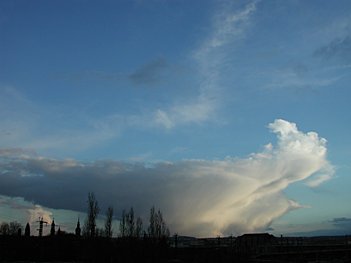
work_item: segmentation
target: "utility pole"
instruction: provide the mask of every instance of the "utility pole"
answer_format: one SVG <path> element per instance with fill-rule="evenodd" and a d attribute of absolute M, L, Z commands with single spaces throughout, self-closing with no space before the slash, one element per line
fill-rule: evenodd
<path fill-rule="evenodd" d="M 42 237 L 43 231 L 43 224 L 45 223 L 47 227 L 48 222 L 47 224 L 47 222 L 43 220 L 43 217 L 39 217 L 39 221 L 37 221 L 39 224 L 39 228 L 37 229 L 39 233 L 39 237 Z"/>

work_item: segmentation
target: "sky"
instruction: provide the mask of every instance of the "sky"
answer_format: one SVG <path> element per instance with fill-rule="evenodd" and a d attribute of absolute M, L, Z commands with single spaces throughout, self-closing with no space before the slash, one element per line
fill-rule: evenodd
<path fill-rule="evenodd" d="M 74 0 L 48 1 L 2 0 L 0 4 L 0 221 L 20 221 L 23 225 L 29 222 L 35 230 L 39 216 L 50 222 L 54 219 L 63 230 L 73 231 L 78 218 L 84 222 L 88 192 L 94 192 L 101 208 L 100 225 L 107 207 L 113 205 L 115 214 L 114 236 L 118 234 L 118 221 L 123 209 L 134 208 L 146 227 L 151 206 L 161 210 L 172 234 L 189 235 L 201 237 L 259 232 L 267 232 L 277 235 L 343 235 L 351 233 L 350 148 L 351 114 L 349 108 L 351 69 L 351 1 L 251 0 L 136 0 L 104 1 Z"/>

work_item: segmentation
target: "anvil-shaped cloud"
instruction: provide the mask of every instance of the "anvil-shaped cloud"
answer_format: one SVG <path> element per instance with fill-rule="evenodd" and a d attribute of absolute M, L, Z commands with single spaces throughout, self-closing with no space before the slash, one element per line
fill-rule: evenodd
<path fill-rule="evenodd" d="M 293 209 L 301 207 L 298 203 L 288 199 L 283 192 L 291 183 L 308 179 L 311 186 L 316 186 L 333 175 L 333 168 L 326 158 L 326 139 L 320 138 L 316 132 L 304 133 L 298 130 L 295 124 L 279 119 L 267 126 L 277 135 L 277 145 L 268 144 L 263 151 L 242 159 L 234 158 L 227 158 L 223 160 L 187 160 L 176 162 L 160 162 L 153 165 L 135 164 L 113 161 L 96 161 L 89 164 L 72 160 L 58 160 L 35 156 L 32 152 L 10 149 L 0 151 L 0 195 L 19 196 L 47 207 L 83 211 L 85 210 L 87 192 L 94 191 L 103 209 L 108 205 L 113 205 L 117 213 L 132 206 L 146 221 L 150 207 L 154 205 L 162 210 L 172 232 L 202 236 L 259 231 L 267 228 L 273 220 Z"/>

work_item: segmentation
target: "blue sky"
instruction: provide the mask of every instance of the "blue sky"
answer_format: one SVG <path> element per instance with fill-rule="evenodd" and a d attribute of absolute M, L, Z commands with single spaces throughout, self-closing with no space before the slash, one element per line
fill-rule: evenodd
<path fill-rule="evenodd" d="M 173 231 L 200 236 L 270 230 L 273 234 L 349 234 L 351 230 L 350 192 L 350 119 L 351 21 L 349 1 L 181 1 L 152 0 L 148 1 L 30 1 L 8 0 L 0 2 L 0 108 L 1 194 L 0 220 L 30 220 L 39 215 L 58 218 L 68 230 L 72 228 L 70 221 L 84 211 L 87 192 L 94 190 L 104 209 L 109 204 L 114 205 L 117 220 L 121 209 L 134 206 L 145 219 L 151 204 L 161 207 Z M 194 209 L 190 222 L 185 225 L 184 218 Z M 105 194 L 104 187 L 113 192 Z M 151 192 L 144 188 L 154 186 Z"/>

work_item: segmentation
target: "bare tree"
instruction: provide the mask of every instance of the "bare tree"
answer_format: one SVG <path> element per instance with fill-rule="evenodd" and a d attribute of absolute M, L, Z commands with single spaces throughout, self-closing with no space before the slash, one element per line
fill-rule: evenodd
<path fill-rule="evenodd" d="M 122 216 L 120 222 L 120 236 L 123 237 L 133 238 L 137 237 L 137 238 L 141 237 L 143 228 L 142 225 L 142 220 L 139 216 L 135 221 L 135 215 L 133 207 L 131 207 L 129 211 L 129 212 L 126 213 L 124 209 L 122 212 Z"/>
<path fill-rule="evenodd" d="M 143 229 L 143 225 L 142 220 L 139 216 L 136 221 L 135 236 L 138 238 L 140 238 L 142 234 Z"/>
<path fill-rule="evenodd" d="M 9 235 L 10 233 L 10 228 L 8 223 L 6 222 L 2 222 L 0 226 L 0 234 L 3 235 Z"/>
<path fill-rule="evenodd" d="M 109 206 L 106 213 L 105 230 L 105 236 L 111 238 L 113 233 L 112 225 L 113 213 L 113 208 L 110 206 Z"/>
<path fill-rule="evenodd" d="M 83 233 L 88 236 L 91 237 L 97 236 L 96 235 L 96 221 L 98 214 L 100 210 L 98 204 L 98 203 L 93 192 L 89 192 L 88 197 L 88 205 L 87 218 L 85 222 Z"/>
<path fill-rule="evenodd" d="M 123 209 L 121 218 L 120 223 L 119 229 L 120 231 L 120 235 L 121 237 L 125 237 L 126 235 L 126 213 L 124 209 Z"/>
<path fill-rule="evenodd" d="M 153 206 L 150 211 L 150 215 L 148 231 L 149 237 L 155 237 L 156 235 L 156 215 L 154 206 Z"/>
<path fill-rule="evenodd" d="M 3 235 L 20 235 L 22 231 L 22 226 L 19 222 L 15 221 L 11 221 L 10 223 L 5 222 L 1 223 L 0 228 L 0 234 Z"/>
<path fill-rule="evenodd" d="M 163 218 L 163 216 L 160 210 L 158 210 L 157 215 L 157 226 L 156 231 L 158 239 L 159 238 L 169 237 L 170 233 L 170 232 Z"/>
<path fill-rule="evenodd" d="M 170 234 L 169 230 L 163 218 L 163 216 L 160 210 L 159 210 L 156 212 L 154 207 L 152 207 L 150 211 L 150 223 L 148 229 L 148 231 L 149 237 L 158 239 L 168 237 Z"/>
<path fill-rule="evenodd" d="M 127 236 L 130 237 L 134 237 L 135 235 L 135 224 L 134 215 L 134 211 L 133 207 L 131 207 L 129 213 L 126 214 L 126 226 Z"/>
<path fill-rule="evenodd" d="M 95 236 L 98 237 L 104 237 L 105 236 L 105 232 L 103 228 L 96 227 L 95 232 Z"/>

